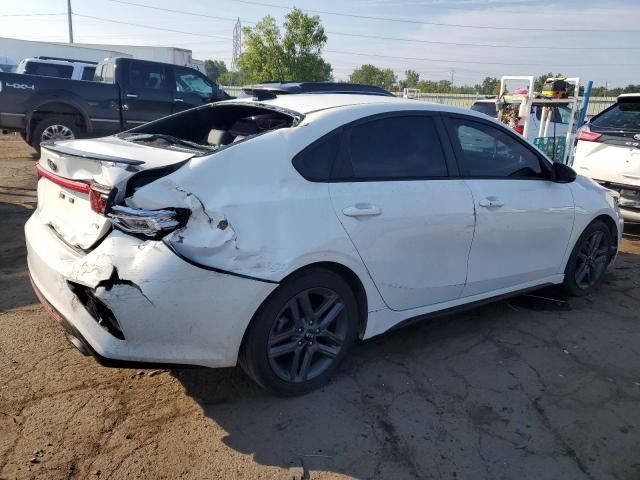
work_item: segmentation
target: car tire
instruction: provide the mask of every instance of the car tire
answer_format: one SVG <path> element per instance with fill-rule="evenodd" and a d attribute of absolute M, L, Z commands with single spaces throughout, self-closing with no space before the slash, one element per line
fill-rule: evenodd
<path fill-rule="evenodd" d="M 54 140 L 71 140 L 79 137 L 80 129 L 73 122 L 73 117 L 57 116 L 45 117 L 36 124 L 31 137 L 31 146 L 40 154 L 40 143 L 44 141 Z"/>
<path fill-rule="evenodd" d="M 358 328 L 358 308 L 355 296 L 347 281 L 334 271 L 324 268 L 310 268 L 287 278 L 270 296 L 255 314 L 245 335 L 238 361 L 246 373 L 261 386 L 278 395 L 285 396 L 301 395 L 324 385 L 330 378 L 356 339 Z"/>
<path fill-rule="evenodd" d="M 595 221 L 586 228 L 577 241 L 569 258 L 565 271 L 565 277 L 563 285 L 565 291 L 572 296 L 583 296 L 591 292 L 600 281 L 604 275 L 611 258 L 611 248 L 614 243 L 609 229 L 602 221 Z"/>

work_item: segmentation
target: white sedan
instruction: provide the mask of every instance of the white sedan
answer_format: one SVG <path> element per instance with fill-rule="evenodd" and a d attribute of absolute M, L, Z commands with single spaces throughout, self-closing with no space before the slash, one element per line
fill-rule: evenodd
<path fill-rule="evenodd" d="M 563 284 L 571 294 L 585 294 L 596 285 L 615 256 L 623 226 L 615 198 L 605 189 L 562 164 L 553 164 L 526 140 L 484 115 L 439 105 L 380 96 L 341 94 L 262 95 L 204 106 L 165 118 L 112 137 L 95 140 L 65 141 L 43 146 L 38 169 L 38 207 L 25 226 L 32 285 L 49 313 L 65 327 L 75 345 L 107 365 L 160 364 L 226 367 L 239 363 L 257 383 L 279 394 L 301 394 L 326 382 L 356 339 L 372 337 L 413 319 L 550 284 Z"/>

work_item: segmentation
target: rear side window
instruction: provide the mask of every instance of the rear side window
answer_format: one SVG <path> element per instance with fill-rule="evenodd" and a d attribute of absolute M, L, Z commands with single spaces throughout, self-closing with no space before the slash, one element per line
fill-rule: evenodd
<path fill-rule="evenodd" d="M 631 102 L 619 103 L 610 108 L 591 120 L 590 124 L 597 127 L 617 129 L 640 130 L 640 100 L 636 102 Z"/>
<path fill-rule="evenodd" d="M 427 116 L 399 116 L 382 118 L 353 126 L 351 130 L 349 141 L 350 164 L 346 162 L 349 168 L 342 168 L 338 176 L 357 180 L 376 179 L 412 179 L 436 177 L 444 177 L 448 175 L 444 154 L 434 119 Z"/>
<path fill-rule="evenodd" d="M 28 62 L 24 72 L 27 74 L 63 78 L 71 78 L 73 71 L 73 66 L 67 65 L 50 64 L 37 62 Z"/>
<path fill-rule="evenodd" d="M 81 80 L 90 81 L 94 80 L 95 67 L 85 67 L 83 70 Z"/>
<path fill-rule="evenodd" d="M 130 88 L 137 90 L 163 90 L 167 89 L 167 84 L 165 70 L 164 66 L 155 64 L 138 62 L 132 62 L 130 65 Z"/>
<path fill-rule="evenodd" d="M 310 145 L 293 158 L 293 166 L 304 178 L 310 181 L 328 181 L 331 176 L 332 166 L 339 150 L 342 136 L 342 129 L 325 136 Z"/>
<path fill-rule="evenodd" d="M 527 178 L 544 176 L 539 157 L 520 142 L 498 128 L 478 122 L 463 120 L 456 118 L 451 120 L 455 140 L 458 144 L 466 174 L 473 177 L 486 177 Z"/>

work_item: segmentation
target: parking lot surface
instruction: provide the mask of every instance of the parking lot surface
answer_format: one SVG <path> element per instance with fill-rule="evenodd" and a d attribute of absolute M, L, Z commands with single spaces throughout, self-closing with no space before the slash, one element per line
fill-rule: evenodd
<path fill-rule="evenodd" d="M 357 344 L 332 382 L 323 389 L 299 398 L 274 398 L 257 387 L 239 369 L 129 370 L 104 368 L 82 355 L 67 340 L 58 326 L 45 314 L 29 288 L 22 227 L 36 203 L 33 152 L 17 137 L 0 135 L 0 479 L 244 479 L 331 479 L 336 478 L 423 479 L 640 479 L 640 229 L 628 228 L 617 262 L 595 293 L 584 298 L 567 300 L 554 290 L 546 290 L 480 307 L 465 313 L 424 322 Z"/>

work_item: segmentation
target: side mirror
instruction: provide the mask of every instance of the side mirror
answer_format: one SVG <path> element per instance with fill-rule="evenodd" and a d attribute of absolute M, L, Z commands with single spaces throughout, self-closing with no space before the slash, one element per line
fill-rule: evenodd
<path fill-rule="evenodd" d="M 563 163 L 559 162 L 554 162 L 552 165 L 551 176 L 551 180 L 556 183 L 571 183 L 576 179 L 577 175 L 575 171 L 569 166 Z"/>

